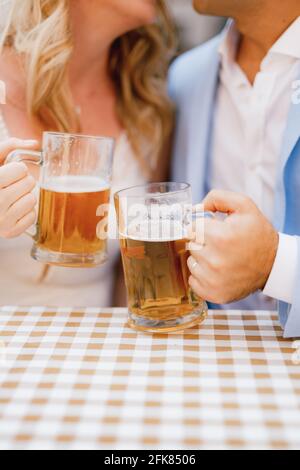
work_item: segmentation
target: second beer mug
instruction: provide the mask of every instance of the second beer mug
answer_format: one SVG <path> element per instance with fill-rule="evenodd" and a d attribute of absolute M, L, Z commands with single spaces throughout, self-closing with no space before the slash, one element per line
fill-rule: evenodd
<path fill-rule="evenodd" d="M 192 219 L 192 199 L 190 186 L 186 184 L 168 183 L 160 183 L 131 188 L 119 192 L 115 196 L 115 202 L 118 220 L 122 258 L 127 288 L 130 326 L 137 330 L 152 332 L 173 332 L 190 327 L 204 320 L 207 312 L 207 306 L 205 302 L 194 294 L 189 286 L 188 279 L 190 275 L 187 264 L 188 255 L 186 231 Z"/>
<path fill-rule="evenodd" d="M 113 139 L 107 138 L 46 132 L 43 137 L 43 148 L 41 152 L 32 152 L 25 150 L 18 150 L 11 153 L 8 157 L 6 162 L 19 161 L 34 163 L 41 166 L 39 186 L 40 186 L 39 211 L 36 233 L 33 237 L 35 243 L 32 250 L 32 257 L 38 261 L 49 264 L 71 267 L 92 267 L 103 263 L 107 258 L 106 240 L 104 227 L 107 207 L 110 199 L 110 190 L 114 143 Z"/>

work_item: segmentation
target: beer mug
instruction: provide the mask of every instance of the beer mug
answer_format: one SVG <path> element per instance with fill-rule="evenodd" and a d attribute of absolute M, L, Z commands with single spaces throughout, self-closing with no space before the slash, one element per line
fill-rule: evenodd
<path fill-rule="evenodd" d="M 34 243 L 31 254 L 34 259 L 46 264 L 70 267 L 93 267 L 101 264 L 107 260 L 107 241 L 104 234 L 106 233 L 102 226 L 106 224 L 106 215 L 105 206 L 109 204 L 114 144 L 114 139 L 61 133 L 45 132 L 43 138 L 42 151 L 17 150 L 9 154 L 6 163 L 18 161 L 40 165 L 39 185 L 40 189 L 38 217 L 36 227 L 36 233 L 32 236 Z"/>
<path fill-rule="evenodd" d="M 204 300 L 196 296 L 191 289 L 188 282 L 190 274 L 187 264 L 187 260 L 189 256 L 188 247 L 187 231 L 193 219 L 192 198 L 191 189 L 188 184 L 166 183 L 154 183 L 143 186 L 138 186 L 123 190 L 115 194 L 115 201 L 122 258 L 128 297 L 129 319 L 129 325 L 134 329 L 149 332 L 175 332 L 192 326 L 203 321 L 207 314 L 207 306 Z"/>

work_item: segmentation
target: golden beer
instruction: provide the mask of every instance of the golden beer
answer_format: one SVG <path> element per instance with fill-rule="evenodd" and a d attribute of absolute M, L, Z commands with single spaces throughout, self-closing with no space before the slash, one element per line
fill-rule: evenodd
<path fill-rule="evenodd" d="M 187 240 L 183 239 L 174 240 L 146 241 L 126 237 L 121 239 L 121 250 L 128 295 L 128 304 L 130 312 L 139 317 L 153 321 L 163 322 L 164 324 L 189 315 L 202 306 L 203 301 L 196 296 L 189 287 L 188 281 L 190 274 L 187 264 L 188 252 L 186 247 Z"/>
<path fill-rule="evenodd" d="M 34 241 L 31 252 L 32 258 L 42 263 L 53 265 L 71 267 L 95 267 L 105 262 L 108 256 L 106 242 L 111 180 L 112 174 L 115 140 L 111 138 L 74 134 L 50 132 L 44 132 L 43 137 L 42 149 L 38 151 L 32 151 L 19 149 L 15 150 L 8 155 L 6 162 L 22 161 L 40 166 L 39 188 L 40 186 L 39 213 L 35 231 L 31 230 L 26 232 Z"/>
<path fill-rule="evenodd" d="M 49 179 L 46 187 L 42 187 L 40 191 L 40 197 L 38 223 L 38 231 L 36 239 L 37 249 L 52 252 L 64 254 L 79 255 L 78 260 L 80 266 L 80 257 L 86 258 L 90 255 L 98 254 L 99 256 L 106 251 L 106 240 L 98 238 L 97 229 L 106 215 L 98 209 L 103 205 L 109 203 L 110 193 L 110 188 L 101 179 L 96 177 L 67 176 Z"/>
<path fill-rule="evenodd" d="M 185 183 L 161 182 L 132 187 L 118 192 L 114 197 L 118 223 L 122 258 L 128 298 L 128 306 L 129 326 L 136 330 L 151 333 L 164 333 L 177 332 L 194 326 L 202 322 L 207 317 L 207 305 L 205 301 L 195 295 L 189 285 L 189 278 L 190 274 L 187 263 L 189 257 L 187 236 L 192 218 L 192 198 L 191 187 Z"/>

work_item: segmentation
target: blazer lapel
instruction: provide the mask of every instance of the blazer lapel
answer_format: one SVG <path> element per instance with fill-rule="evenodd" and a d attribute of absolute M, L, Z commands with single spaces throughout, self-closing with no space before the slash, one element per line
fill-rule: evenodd
<path fill-rule="evenodd" d="M 300 136 L 300 103 L 293 103 L 291 107 L 288 119 L 287 127 L 284 138 L 282 152 L 280 169 L 283 170 L 294 148 L 297 143 Z"/>
<path fill-rule="evenodd" d="M 290 110 L 287 125 L 284 137 L 280 161 L 278 172 L 275 211 L 275 217 L 274 224 L 278 230 L 282 231 L 284 227 L 286 212 L 286 208 L 284 178 L 285 169 L 288 161 L 300 137 L 300 103 L 292 102 Z"/>
<path fill-rule="evenodd" d="M 187 151 L 189 155 L 187 169 L 187 179 L 192 186 L 194 203 L 201 201 L 205 194 L 205 183 L 207 178 L 208 160 L 210 152 L 211 138 L 213 126 L 213 119 L 219 72 L 220 60 L 216 49 L 216 53 L 212 55 L 212 58 L 206 70 L 199 79 L 199 83 L 191 104 L 195 109 L 192 114 L 188 131 L 189 135 L 187 142 L 188 147 Z"/>

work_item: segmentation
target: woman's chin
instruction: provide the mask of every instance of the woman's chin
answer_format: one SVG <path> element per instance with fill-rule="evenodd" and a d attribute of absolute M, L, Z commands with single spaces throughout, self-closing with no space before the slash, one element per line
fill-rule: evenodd
<path fill-rule="evenodd" d="M 136 8 L 135 10 L 135 14 L 140 26 L 151 24 L 155 22 L 157 15 L 158 10 L 157 7 L 157 1 L 155 0 L 143 0 L 140 5 L 140 8 Z"/>

